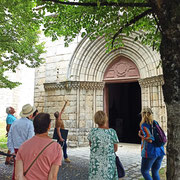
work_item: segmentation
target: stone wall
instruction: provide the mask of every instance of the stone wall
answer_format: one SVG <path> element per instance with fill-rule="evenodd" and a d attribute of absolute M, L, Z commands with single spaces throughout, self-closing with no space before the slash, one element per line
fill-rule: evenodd
<path fill-rule="evenodd" d="M 46 52 L 42 55 L 43 59 L 44 57 L 45 63 L 40 66 L 41 67 L 36 68 L 35 75 L 35 82 L 34 99 L 35 105 L 38 109 L 40 112 L 46 110 L 45 94 L 44 83 L 55 83 L 60 82 L 67 81 L 67 75 L 69 62 L 76 48 L 80 38 L 78 37 L 77 36 L 76 40 L 69 44 L 69 47 L 64 47 L 64 40 L 60 39 L 54 42 L 51 41 L 51 39 L 46 37 L 42 34 L 41 37 L 41 41 L 46 43 L 45 44 L 45 48 Z"/>
<path fill-rule="evenodd" d="M 55 111 L 60 111 L 64 104 L 64 99 L 69 101 L 68 105 L 65 109 L 64 113 L 62 115 L 62 120 L 64 121 L 65 127 L 69 130 L 68 141 L 68 145 L 72 147 L 83 146 L 88 144 L 87 136 L 89 129 L 95 126 L 93 119 L 94 114 L 98 110 L 103 110 L 103 91 L 102 91 L 104 84 L 101 82 L 72 82 L 68 82 L 54 83 L 44 83 L 45 91 L 45 107 L 44 111 L 50 113 L 52 120 L 53 118 L 52 124 L 54 128 L 55 119 L 53 115 Z M 52 127 L 51 133 L 52 133 L 53 129 Z"/>
<path fill-rule="evenodd" d="M 37 70 L 36 68 L 35 75 L 36 78 L 35 79 L 34 96 L 34 102 L 35 102 L 34 104 L 38 110 L 39 112 L 43 112 L 44 111 L 45 103 L 45 92 L 43 84 L 45 83 L 45 64 L 41 65 Z"/>
<path fill-rule="evenodd" d="M 159 121 L 165 130 L 166 128 L 166 108 L 163 100 L 162 85 L 163 84 L 162 71 L 161 67 L 157 68 L 160 61 L 160 56 L 157 52 L 146 46 L 144 46 L 138 41 L 134 42 L 133 37 L 127 37 L 123 36 L 124 47 L 113 51 L 108 54 L 105 47 L 106 42 L 103 37 L 98 38 L 92 42 L 86 37 L 80 41 L 78 38 L 67 48 L 64 47 L 64 42 L 60 40 L 53 42 L 46 38 L 45 37 L 47 53 L 44 54 L 45 62 L 42 66 L 36 69 L 35 92 L 35 104 L 39 111 L 47 112 L 51 114 L 51 118 L 54 120 L 53 113 L 63 107 L 64 100 L 69 100 L 69 104 L 62 115 L 66 128 L 69 129 L 68 144 L 70 146 L 83 146 L 88 144 L 87 138 L 87 134 L 92 127 L 95 127 L 93 120 L 94 113 L 98 110 L 103 110 L 105 103 L 103 100 L 104 75 L 108 67 L 113 61 L 119 57 L 123 57 L 127 58 L 137 66 L 140 78 L 139 83 L 141 87 L 142 97 L 142 106 L 148 106 L 152 107 L 154 114 L 154 118 Z M 54 127 L 54 121 L 52 123 L 51 135 Z"/>

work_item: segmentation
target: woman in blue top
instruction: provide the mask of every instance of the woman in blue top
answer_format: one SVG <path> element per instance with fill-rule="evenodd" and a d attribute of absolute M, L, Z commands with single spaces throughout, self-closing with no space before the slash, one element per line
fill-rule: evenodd
<path fill-rule="evenodd" d="M 165 155 L 163 146 L 159 147 L 154 146 L 154 144 L 152 143 L 154 140 L 154 138 L 151 132 L 152 132 L 152 128 L 153 120 L 152 114 L 153 114 L 151 109 L 147 107 L 148 108 L 144 108 L 142 112 L 142 119 L 140 123 L 140 128 L 139 135 L 141 138 L 142 139 L 141 144 L 141 154 L 142 158 L 141 167 L 141 172 L 145 180 L 160 180 L 159 171 L 164 154 Z M 151 168 L 152 176 L 152 178 L 149 173 L 149 172 Z"/>

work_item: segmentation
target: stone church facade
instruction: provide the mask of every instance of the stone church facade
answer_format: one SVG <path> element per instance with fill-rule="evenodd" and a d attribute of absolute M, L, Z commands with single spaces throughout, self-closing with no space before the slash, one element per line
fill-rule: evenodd
<path fill-rule="evenodd" d="M 45 37 L 41 39 L 46 42 L 46 46 L 47 52 L 43 55 L 45 59 L 45 63 L 36 69 L 35 80 L 35 87 L 34 102 L 39 111 L 47 112 L 51 114 L 51 118 L 54 120 L 53 114 L 56 111 L 61 109 L 65 100 L 69 100 L 69 106 L 67 106 L 62 116 L 65 126 L 69 130 L 68 141 L 68 145 L 74 147 L 88 145 L 87 134 L 92 127 L 96 127 L 93 121 L 93 117 L 96 111 L 103 110 L 107 112 L 109 119 L 108 123 L 110 127 L 116 129 L 120 142 L 137 143 L 140 141 L 137 135 L 139 129 L 140 113 L 143 106 L 148 106 L 152 108 L 154 113 L 154 117 L 166 131 L 166 110 L 162 91 L 163 79 L 162 70 L 159 66 L 160 61 L 160 57 L 159 53 L 144 45 L 137 41 L 133 41 L 133 34 L 132 37 L 123 37 L 124 46 L 116 50 L 107 53 L 105 46 L 105 40 L 101 37 L 91 42 L 86 36 L 84 39 L 78 37 L 72 42 L 68 48 L 65 48 L 62 40 L 52 42 Z M 127 135 L 127 130 L 133 133 Z M 54 126 L 54 121 L 52 122 L 52 130 Z"/>

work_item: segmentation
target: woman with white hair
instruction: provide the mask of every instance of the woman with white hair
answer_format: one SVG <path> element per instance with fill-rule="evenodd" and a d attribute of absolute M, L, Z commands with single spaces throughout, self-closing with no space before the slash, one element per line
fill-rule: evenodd
<path fill-rule="evenodd" d="M 152 134 L 152 130 L 153 120 L 156 124 L 157 122 L 158 121 L 154 121 L 152 115 L 153 113 L 151 109 L 147 107 L 142 110 L 142 119 L 140 123 L 140 127 L 139 136 L 140 136 L 142 140 L 141 145 L 141 154 L 142 158 L 141 167 L 141 172 L 145 180 L 160 180 L 159 171 L 164 155 L 165 155 L 163 146 L 159 147 L 156 147 L 153 142 L 154 140 L 154 138 Z M 152 172 L 152 178 L 149 173 L 150 170 L 150 168 Z"/>

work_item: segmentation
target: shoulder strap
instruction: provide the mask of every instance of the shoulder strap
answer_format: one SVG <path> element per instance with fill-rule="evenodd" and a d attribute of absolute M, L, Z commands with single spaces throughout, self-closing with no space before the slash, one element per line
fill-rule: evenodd
<path fill-rule="evenodd" d="M 50 145 L 56 141 L 51 141 L 50 143 L 45 146 L 37 156 L 30 165 L 24 173 L 24 175 L 25 177 L 27 173 L 32 166 L 38 158 L 46 148 Z"/>
<path fill-rule="evenodd" d="M 159 125 L 157 121 L 153 120 L 153 122 L 151 126 L 152 130 L 152 134 L 154 137 L 154 128 L 156 128 L 156 124 Z"/>
<path fill-rule="evenodd" d="M 152 132 L 152 136 L 154 136 L 154 128 L 153 130 L 155 121 L 153 119 L 153 123 L 151 125 Z"/>

